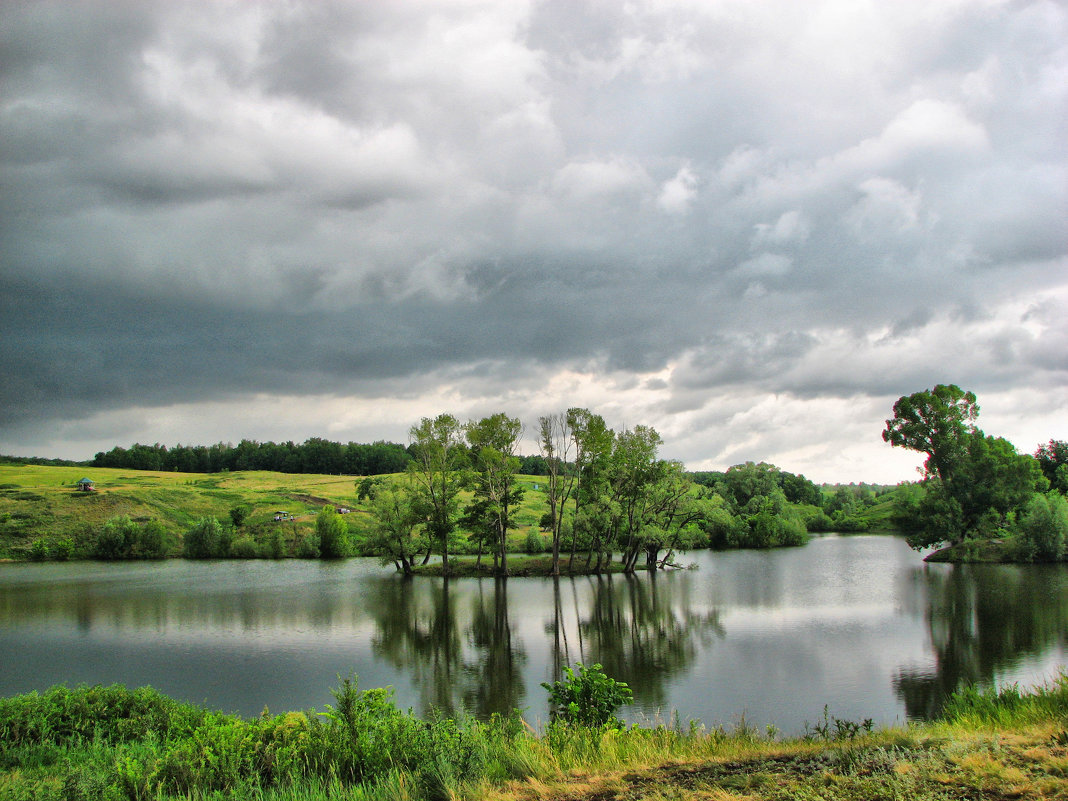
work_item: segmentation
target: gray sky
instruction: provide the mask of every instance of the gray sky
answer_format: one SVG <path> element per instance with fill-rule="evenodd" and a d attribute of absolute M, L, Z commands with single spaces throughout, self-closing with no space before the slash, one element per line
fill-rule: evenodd
<path fill-rule="evenodd" d="M 663 455 L 703 470 L 760 459 L 820 481 L 895 481 L 915 478 L 920 458 L 883 445 L 879 435 L 898 395 L 953 382 L 979 395 L 981 427 L 1029 452 L 1049 438 L 1068 439 L 1068 8 L 1063 2 L 968 0 L 761 2 L 733 0 L 362 2 L 9 2 L 0 15 L 0 453 L 82 458 L 117 444 L 307 439 L 406 441 L 409 425 L 445 410 L 467 419 L 502 410 L 535 427 L 537 415 L 588 405 L 614 427 L 650 424 L 664 436 Z"/>

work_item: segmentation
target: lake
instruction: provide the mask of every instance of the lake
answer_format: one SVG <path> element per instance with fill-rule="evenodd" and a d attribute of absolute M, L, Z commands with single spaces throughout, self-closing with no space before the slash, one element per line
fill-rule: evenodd
<path fill-rule="evenodd" d="M 486 714 L 518 707 L 534 726 L 549 718 L 543 682 L 558 679 L 562 664 L 602 662 L 608 674 L 631 684 L 636 701 L 623 715 L 630 722 L 698 720 L 709 726 L 770 725 L 793 735 L 821 719 L 825 703 L 836 717 L 890 724 L 933 716 L 958 682 L 1031 684 L 1049 679 L 1068 666 L 1068 567 L 1059 565 L 974 566 L 928 565 L 896 536 L 826 536 L 800 548 L 769 551 L 690 552 L 679 559 L 694 568 L 652 575 L 542 579 L 403 579 L 369 558 L 338 562 L 268 561 L 0 564 L 0 695 L 7 696 L 60 683 L 150 684 L 170 696 L 245 715 L 325 707 L 340 676 L 358 674 L 360 688 L 393 685 L 398 706 Z"/>

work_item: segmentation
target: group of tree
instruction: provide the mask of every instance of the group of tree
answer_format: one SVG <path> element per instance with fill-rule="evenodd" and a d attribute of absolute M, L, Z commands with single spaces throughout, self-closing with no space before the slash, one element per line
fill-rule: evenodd
<path fill-rule="evenodd" d="M 243 439 L 237 446 L 227 443 L 204 446 L 177 445 L 170 448 L 162 444 L 149 445 L 135 444 L 128 449 L 117 446 L 106 452 L 97 453 L 89 466 L 145 470 L 208 473 L 227 471 L 261 470 L 287 473 L 377 475 L 402 472 L 412 458 L 406 446 L 384 441 L 342 444 L 319 438 L 310 438 L 301 444 L 264 442 Z"/>
<path fill-rule="evenodd" d="M 941 385 L 900 398 L 893 407 L 894 417 L 886 421 L 883 439 L 891 445 L 926 453 L 922 481 L 914 491 L 901 494 L 897 516 L 913 547 L 922 548 L 948 543 L 956 546 L 968 540 L 993 539 L 1012 540 L 1020 556 L 1040 560 L 1064 559 L 1068 545 L 1068 504 L 1063 495 L 1068 486 L 1068 444 L 1053 440 L 1039 447 L 1034 455 L 1020 454 L 1008 440 L 986 434 L 975 425 L 980 410 L 975 395 L 955 385 Z"/>
<path fill-rule="evenodd" d="M 609 428 L 601 416 L 581 407 L 539 418 L 537 436 L 545 481 L 542 488 L 547 509 L 542 519 L 553 574 L 574 569 L 577 558 L 583 571 L 602 572 L 616 558 L 624 572 L 665 566 L 678 548 L 715 546 L 728 547 L 790 545 L 803 543 L 808 535 L 803 520 L 785 513 L 785 495 L 779 488 L 770 500 L 751 487 L 740 506 L 733 491 L 720 494 L 720 487 L 701 485 L 678 462 L 659 458 L 661 439 L 655 429 L 640 425 L 617 432 Z M 461 550 L 492 559 L 495 574 L 508 575 L 508 531 L 515 528 L 515 512 L 525 493 L 516 477 L 529 465 L 516 453 L 524 431 L 520 420 L 498 413 L 465 424 L 449 413 L 423 419 L 410 430 L 412 461 L 400 482 L 369 481 L 360 484 L 361 496 L 366 495 L 374 522 L 372 536 L 363 543 L 364 551 L 377 553 L 407 574 L 433 554 L 441 557 L 443 573 L 450 573 L 450 556 Z M 792 493 L 804 492 L 814 499 L 822 493 L 802 477 L 780 478 L 776 468 L 749 466 L 724 475 L 724 486 L 741 485 L 752 470 L 776 474 L 772 482 L 785 481 Z M 718 536 L 724 523 L 730 534 Z"/>

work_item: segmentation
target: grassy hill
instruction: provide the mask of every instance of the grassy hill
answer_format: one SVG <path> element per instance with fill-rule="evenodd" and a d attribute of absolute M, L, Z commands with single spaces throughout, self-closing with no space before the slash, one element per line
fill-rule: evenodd
<path fill-rule="evenodd" d="M 356 482 L 360 479 L 352 476 L 293 474 L 258 471 L 207 474 L 143 471 L 125 469 L 15 465 L 0 465 L 0 558 L 27 559 L 33 540 L 71 538 L 77 551 L 85 546 L 110 518 L 125 514 L 138 523 L 158 519 L 170 537 L 170 553 L 178 553 L 181 534 L 202 516 L 213 516 L 228 524 L 230 508 L 245 505 L 250 511 L 242 530 L 258 540 L 280 527 L 289 545 L 314 528 L 314 516 L 327 504 L 353 510 L 346 518 L 351 532 L 357 536 L 370 524 L 366 506 L 357 502 Z M 534 490 L 541 478 L 524 475 L 519 482 L 528 489 L 516 517 L 518 524 L 513 536 L 518 547 L 530 526 L 537 524 L 545 509 L 543 493 Z M 97 488 L 92 492 L 78 491 L 77 481 L 88 477 Z M 273 519 L 278 511 L 288 512 L 293 518 L 280 523 Z M 398 475 L 380 477 L 387 481 L 400 480 Z"/>

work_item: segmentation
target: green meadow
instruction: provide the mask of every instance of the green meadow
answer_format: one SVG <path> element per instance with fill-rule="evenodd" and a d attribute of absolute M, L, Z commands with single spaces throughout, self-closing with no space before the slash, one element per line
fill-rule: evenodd
<path fill-rule="evenodd" d="M 370 524 L 366 504 L 356 500 L 359 477 L 254 471 L 206 474 L 146 471 L 108 468 L 86 468 L 0 464 L 0 558 L 27 559 L 34 541 L 54 542 L 68 537 L 74 544 L 74 556 L 83 555 L 107 520 L 124 515 L 141 524 L 154 519 L 163 525 L 168 541 L 167 556 L 180 554 L 180 536 L 200 518 L 212 515 L 228 525 L 232 508 L 245 507 L 248 512 L 241 532 L 260 542 L 280 530 L 288 547 L 314 530 L 315 516 L 326 504 L 353 510 L 344 518 L 356 542 Z M 515 519 L 517 526 L 509 535 L 513 548 L 520 551 L 531 526 L 536 526 L 546 509 L 542 492 L 534 490 L 544 479 L 534 476 L 519 476 L 519 482 L 526 490 Z M 85 477 L 95 482 L 93 492 L 78 491 L 77 482 Z M 404 481 L 404 474 L 376 477 L 384 481 Z M 292 518 L 279 522 L 274 520 L 277 512 L 287 512 Z"/>

